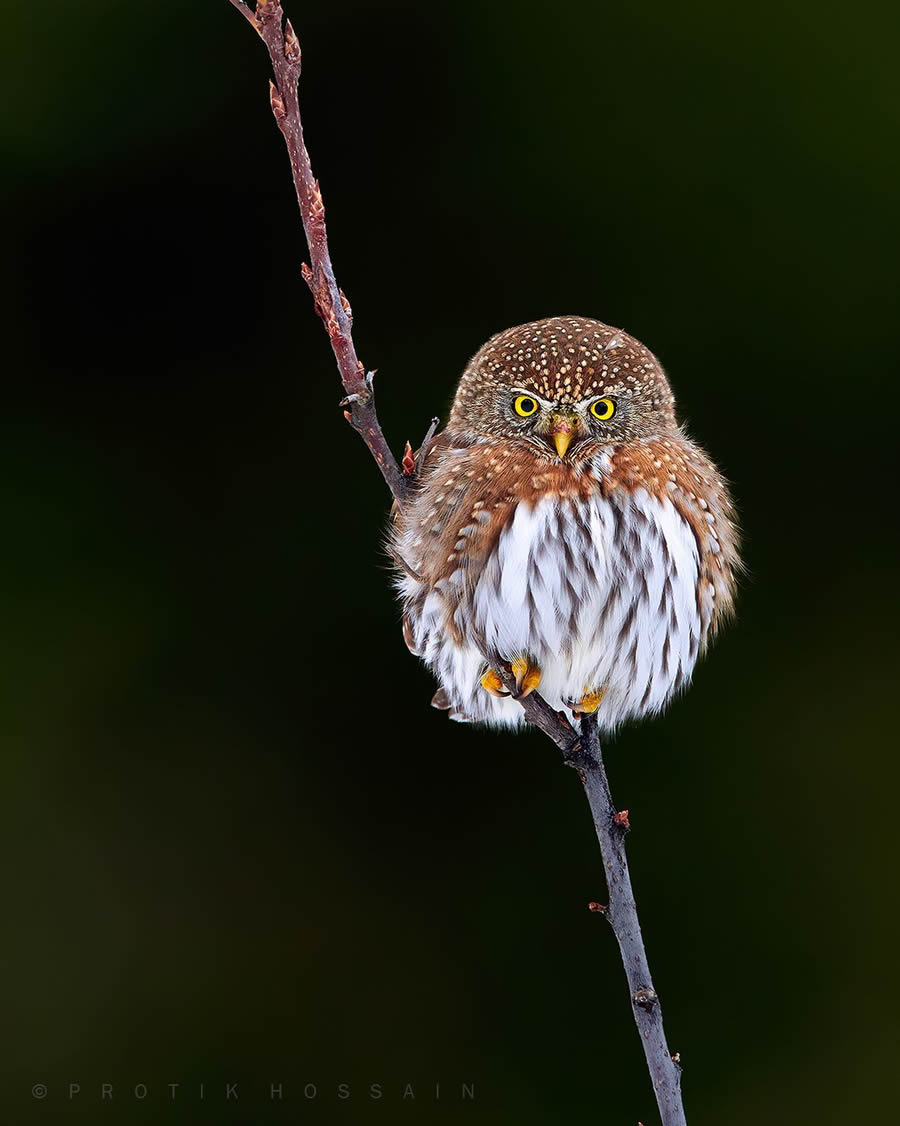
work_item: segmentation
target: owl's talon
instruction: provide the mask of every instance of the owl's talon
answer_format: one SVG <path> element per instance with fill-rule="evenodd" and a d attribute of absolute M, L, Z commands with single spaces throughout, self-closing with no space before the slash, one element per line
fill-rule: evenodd
<path fill-rule="evenodd" d="M 576 718 L 583 715 L 596 713 L 605 695 L 605 690 L 601 690 L 596 692 L 586 692 L 579 701 L 567 701 L 567 705 L 571 710 Z"/>
<path fill-rule="evenodd" d="M 505 688 L 502 681 L 497 673 L 492 669 L 488 669 L 481 679 L 481 686 L 489 693 L 493 696 L 499 698 L 507 698 L 510 694 Z"/>
<path fill-rule="evenodd" d="M 539 687 L 541 680 L 541 670 L 536 666 L 531 664 L 527 658 L 521 657 L 513 661 L 511 667 L 512 672 L 516 679 L 517 693 L 517 698 L 524 698 Z"/>

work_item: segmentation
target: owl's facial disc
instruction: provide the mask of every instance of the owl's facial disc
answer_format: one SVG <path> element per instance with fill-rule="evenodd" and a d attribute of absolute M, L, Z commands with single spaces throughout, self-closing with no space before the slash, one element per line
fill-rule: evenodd
<path fill-rule="evenodd" d="M 505 418 L 514 418 L 522 436 L 532 444 L 537 444 L 544 448 L 549 455 L 565 459 L 571 448 L 579 446 L 589 434 L 590 428 L 587 423 L 586 414 L 588 402 L 565 404 L 541 398 L 532 391 L 528 392 L 520 388 L 512 388 L 510 400 L 504 392 L 499 401 L 500 409 Z"/>

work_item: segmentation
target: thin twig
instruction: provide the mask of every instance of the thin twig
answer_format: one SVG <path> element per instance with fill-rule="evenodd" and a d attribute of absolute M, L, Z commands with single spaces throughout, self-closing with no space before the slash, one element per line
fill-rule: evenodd
<path fill-rule="evenodd" d="M 555 743 L 562 753 L 565 761 L 573 765 L 578 765 L 581 753 L 580 733 L 571 725 L 565 715 L 552 709 L 537 692 L 532 692 L 527 697 L 518 698 L 527 722 L 537 727 Z M 497 672 L 511 696 L 515 696 L 517 691 L 516 681 L 510 666 L 492 656 L 490 664 Z"/>
<path fill-rule="evenodd" d="M 419 450 L 417 456 L 420 465 L 424 463 L 441 420 L 437 417 L 433 417 Z"/>
<path fill-rule="evenodd" d="M 253 13 L 242 0 L 230 0 L 260 35 L 269 53 L 276 81 L 270 84 L 270 105 L 289 152 L 293 178 L 312 265 L 301 268 L 330 339 L 345 392 L 346 417 L 361 434 L 376 461 L 396 501 L 404 500 L 409 481 L 423 464 L 438 423 L 435 418 L 416 457 L 408 444 L 401 469 L 387 444 L 376 416 L 371 376 L 357 359 L 351 332 L 352 314 L 345 296 L 336 284 L 328 247 L 321 193 L 313 175 L 303 137 L 297 88 L 300 72 L 300 46 L 289 20 L 284 26 L 280 0 L 259 0 Z M 615 812 L 601 753 L 596 716 L 583 716 L 577 730 L 562 713 L 553 710 L 537 692 L 520 700 L 527 721 L 547 735 L 561 751 L 565 762 L 577 769 L 587 795 L 603 859 L 609 896 L 609 906 L 591 903 L 590 908 L 607 916 L 619 943 L 635 1015 L 662 1120 L 662 1126 L 686 1126 L 680 1090 L 680 1065 L 669 1053 L 663 1029 L 661 1006 L 651 979 L 637 915 L 624 846 L 628 822 L 626 812 Z M 514 695 L 516 687 L 511 667 L 495 660 L 493 664 L 507 689 Z"/>
<path fill-rule="evenodd" d="M 395 500 L 402 502 L 406 494 L 407 484 L 382 432 L 375 410 L 372 372 L 367 373 L 357 356 L 352 337 L 352 311 L 348 301 L 336 283 L 327 240 L 324 205 L 318 182 L 314 177 L 304 139 L 298 99 L 298 85 L 301 69 L 300 44 L 289 20 L 283 26 L 283 12 L 279 0 L 259 0 L 254 14 L 242 0 L 229 0 L 256 30 L 268 50 L 275 78 L 270 84 L 270 105 L 288 151 L 294 184 L 312 266 L 302 265 L 301 273 L 312 293 L 316 309 L 328 334 L 346 395 L 341 405 L 346 407 L 345 417 L 360 434 L 371 452 Z"/>
<path fill-rule="evenodd" d="M 560 749 L 567 764 L 576 768 L 585 790 L 602 856 L 609 900 L 607 906 L 591 903 L 589 908 L 606 916 L 617 939 L 629 988 L 634 1016 L 644 1050 L 663 1126 L 686 1126 L 681 1090 L 681 1069 L 679 1060 L 670 1053 L 664 1031 L 661 1004 L 652 982 L 637 911 L 624 844 L 625 837 L 630 828 L 627 811 L 618 812 L 613 801 L 602 756 L 596 714 L 582 716 L 579 731 L 575 730 L 562 713 L 556 713 L 536 692 L 520 699 L 527 721 L 539 727 Z M 493 665 L 508 691 L 514 695 L 516 690 L 515 678 L 509 665 L 494 661 Z"/>
<path fill-rule="evenodd" d="M 619 946 L 631 996 L 632 1006 L 654 1088 L 663 1126 L 686 1126 L 681 1091 L 681 1066 L 670 1053 L 664 1032 L 661 1005 L 652 982 L 638 917 L 623 840 L 629 828 L 627 812 L 617 813 L 611 794 L 601 752 L 596 715 L 585 715 L 581 721 L 581 756 L 577 766 L 589 803 L 604 863 L 609 901 L 604 913 L 611 925 Z"/>

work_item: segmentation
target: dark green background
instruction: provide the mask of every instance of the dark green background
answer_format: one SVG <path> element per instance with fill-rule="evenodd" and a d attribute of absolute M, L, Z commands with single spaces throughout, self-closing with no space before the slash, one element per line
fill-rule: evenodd
<path fill-rule="evenodd" d="M 333 359 L 298 272 L 303 249 L 283 145 L 268 113 L 264 49 L 228 2 L 6 1 L 2 16 L 7 391 L 0 419 L 2 826 L 2 1100 L 13 1121 L 618 1123 L 657 1122 L 612 933 L 585 904 L 604 895 L 601 868 L 579 782 L 542 738 L 493 735 L 455 726 L 429 707 L 431 680 L 403 648 L 382 549 L 386 493 L 361 443 L 342 423 Z M 633 873 L 672 1048 L 680 1050 L 691 1126 L 837 1126 L 891 1118 L 896 1057 L 896 540 L 897 282 L 900 88 L 896 17 L 880 4 L 604 4 L 310 5 L 289 7 L 305 50 L 302 95 L 311 153 L 325 193 L 338 278 L 354 303 L 359 354 L 379 372 L 382 422 L 398 446 L 446 411 L 458 371 L 485 337 L 508 325 L 559 312 L 597 316 L 641 337 L 666 363 L 689 426 L 735 484 L 749 561 L 738 620 L 665 719 L 624 732 L 606 754 L 616 798 L 631 810 Z M 459 1102 L 459 1082 L 475 1083 L 475 1102 Z M 240 1103 L 224 1102 L 224 1082 L 238 1082 Z M 269 1103 L 269 1082 L 284 1084 L 285 1102 Z M 100 1083 L 114 1083 L 115 1103 L 100 1103 Z"/>

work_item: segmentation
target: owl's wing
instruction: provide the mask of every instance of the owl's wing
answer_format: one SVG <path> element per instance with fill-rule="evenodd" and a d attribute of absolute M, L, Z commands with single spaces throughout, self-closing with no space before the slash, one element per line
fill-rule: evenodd
<path fill-rule="evenodd" d="M 421 447 L 415 451 L 416 475 L 420 482 L 426 468 L 430 468 L 437 461 L 442 450 L 446 449 L 449 443 L 444 433 L 433 435 L 426 448 Z M 398 568 L 411 578 L 424 585 L 428 582 L 423 575 L 419 574 L 403 557 L 398 549 L 395 535 L 388 540 L 388 550 L 392 560 Z M 402 630 L 404 641 L 411 653 L 415 656 L 422 657 L 422 652 L 415 642 L 413 625 L 409 611 L 405 610 L 402 616 Z M 392 524 L 396 525 L 401 513 L 401 505 L 394 500 L 390 515 Z M 414 483 L 412 491 L 414 497 L 418 485 Z"/>
<path fill-rule="evenodd" d="M 499 442 L 476 442 L 466 435 L 442 433 L 433 441 L 408 499 L 395 508 L 390 550 L 400 572 L 398 584 L 404 592 L 408 618 L 404 634 L 414 652 L 422 647 L 421 613 L 431 592 L 437 592 L 446 610 L 445 629 L 451 633 L 459 629 L 454 614 L 475 590 L 495 556 L 498 539 L 514 513 L 517 496 L 516 488 L 524 473 L 524 464 Z M 471 636 L 473 624 L 467 615 L 467 630 Z"/>
<path fill-rule="evenodd" d="M 611 474 L 618 486 L 629 491 L 649 487 L 672 504 L 694 536 L 699 564 L 696 593 L 697 608 L 700 615 L 702 641 L 704 646 L 733 611 L 737 575 L 742 571 L 739 549 L 740 535 L 735 510 L 727 484 L 707 454 L 681 431 L 677 438 L 639 443 L 613 456 Z"/>
<path fill-rule="evenodd" d="M 414 632 L 413 622 L 409 611 L 404 611 L 402 617 L 402 632 L 404 641 L 408 649 L 414 656 L 421 657 L 423 653 L 420 647 L 416 644 Z"/>

